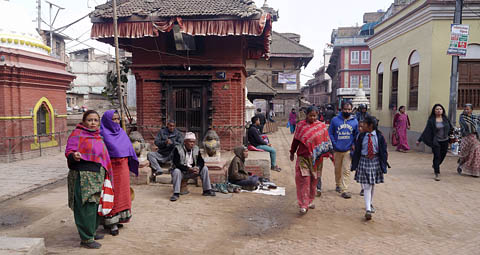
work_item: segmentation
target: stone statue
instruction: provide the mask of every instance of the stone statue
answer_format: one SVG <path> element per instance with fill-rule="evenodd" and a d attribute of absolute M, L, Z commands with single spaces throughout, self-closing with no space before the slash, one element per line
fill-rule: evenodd
<path fill-rule="evenodd" d="M 210 129 L 211 130 L 208 130 L 204 137 L 203 142 L 204 149 L 208 156 L 212 157 L 216 155 L 217 155 L 217 151 L 219 151 L 220 147 L 220 139 L 216 132 L 214 130 Z"/>
<path fill-rule="evenodd" d="M 139 161 L 143 161 L 147 159 L 147 153 L 151 151 L 151 145 L 148 143 L 146 143 L 142 135 L 137 131 L 133 131 L 129 136 L 136 154 L 139 159 Z"/>

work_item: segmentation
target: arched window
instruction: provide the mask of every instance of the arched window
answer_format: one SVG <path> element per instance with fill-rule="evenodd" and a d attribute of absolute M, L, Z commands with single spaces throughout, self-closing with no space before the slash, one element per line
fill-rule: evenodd
<path fill-rule="evenodd" d="M 391 93 L 390 97 L 389 108 L 392 109 L 397 106 L 398 106 L 398 86 L 399 66 L 398 59 L 394 58 L 391 63 Z"/>
<path fill-rule="evenodd" d="M 377 109 L 381 110 L 382 109 L 383 97 L 383 79 L 384 67 L 382 63 L 380 62 L 377 67 Z"/>
<path fill-rule="evenodd" d="M 413 51 L 410 56 L 409 59 L 409 70 L 410 74 L 409 81 L 409 97 L 408 106 L 409 110 L 416 110 L 418 107 L 418 101 L 419 79 L 419 70 L 420 56 L 418 52 L 419 51 Z"/>
<path fill-rule="evenodd" d="M 48 115 L 48 111 L 45 105 L 43 103 L 37 111 L 37 133 L 38 135 L 42 135 L 47 134 L 47 121 L 49 117 Z"/>

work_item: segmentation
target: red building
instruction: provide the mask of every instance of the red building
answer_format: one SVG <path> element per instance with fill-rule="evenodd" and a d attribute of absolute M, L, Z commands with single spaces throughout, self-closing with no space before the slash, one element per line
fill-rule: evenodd
<path fill-rule="evenodd" d="M 53 57 L 49 56 L 50 48 L 45 45 L 29 21 L 31 19 L 20 9 L 10 2 L 0 1 L 1 10 L 8 10 L 16 18 L 14 23 L 8 13 L 0 17 L 0 30 L 10 32 L 6 34 L 0 34 L 0 161 L 7 161 L 26 158 L 39 155 L 42 148 L 54 147 L 61 145 L 64 134 L 55 134 L 66 130 L 66 90 L 74 77 L 66 71 L 66 64 L 62 61 Z"/>
<path fill-rule="evenodd" d="M 152 134 L 169 119 L 175 119 L 179 130 L 195 132 L 201 139 L 208 129 L 216 130 L 221 139 L 222 149 L 229 149 L 241 144 L 245 132 L 244 127 L 246 64 L 246 58 L 268 57 L 271 26 L 271 15 L 256 8 L 253 1 L 241 0 L 227 0 L 223 1 L 209 0 L 198 1 L 194 0 L 178 0 L 158 1 L 131 0 L 121 2 L 118 6 L 120 47 L 132 53 L 132 70 L 136 77 L 137 87 L 137 124 L 147 140 L 153 139 Z M 112 6 L 110 2 L 97 6 L 91 17 L 93 25 L 91 36 L 103 42 L 113 44 Z M 144 129 L 148 126 L 158 126 L 156 128 Z"/>

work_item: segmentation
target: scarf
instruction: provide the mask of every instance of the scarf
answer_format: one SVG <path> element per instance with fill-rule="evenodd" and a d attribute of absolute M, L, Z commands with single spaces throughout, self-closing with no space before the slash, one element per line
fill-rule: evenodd
<path fill-rule="evenodd" d="M 317 163 L 322 163 L 322 157 L 327 157 L 329 152 L 333 151 L 333 146 L 330 140 L 326 126 L 324 123 L 317 120 L 313 123 L 308 123 L 305 119 L 297 123 L 294 138 L 298 140 L 306 146 L 312 156 L 312 164 L 315 168 Z"/>
<path fill-rule="evenodd" d="M 81 152 L 81 159 L 94 162 L 101 164 L 111 177 L 112 166 L 109 154 L 100 134 L 99 130 L 94 130 L 88 129 L 80 123 L 79 123 L 69 136 L 66 147 L 65 151 L 65 155 L 68 157 L 69 154 L 76 152 Z"/>
<path fill-rule="evenodd" d="M 462 134 L 463 132 L 464 136 L 471 134 L 473 134 L 477 132 L 477 128 L 478 118 L 473 115 L 469 115 L 462 113 L 460 117 L 460 123 L 462 130 Z"/>
<path fill-rule="evenodd" d="M 103 138 L 109 154 L 113 158 L 119 158 L 128 157 L 128 163 L 130 172 L 131 172 L 138 176 L 138 172 L 139 162 L 136 154 L 132 144 L 128 136 L 125 131 L 121 128 L 119 124 L 115 123 L 112 119 L 113 115 L 117 112 L 114 110 L 107 110 L 103 115 L 101 119 L 101 124 L 100 133 Z"/>

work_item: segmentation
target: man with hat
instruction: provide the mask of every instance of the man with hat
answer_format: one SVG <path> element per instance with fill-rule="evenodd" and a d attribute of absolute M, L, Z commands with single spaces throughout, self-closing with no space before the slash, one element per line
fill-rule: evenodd
<path fill-rule="evenodd" d="M 184 144 L 176 146 L 173 152 L 173 169 L 171 173 L 174 191 L 169 201 L 177 201 L 180 195 L 188 194 L 188 191 L 181 192 L 181 187 L 182 181 L 186 184 L 186 180 L 195 178 L 199 175 L 202 180 L 203 190 L 203 196 L 215 196 L 215 192 L 211 189 L 211 185 L 208 170 L 200 153 L 199 147 L 196 144 L 196 139 L 195 134 L 191 132 L 186 132 L 184 140 Z"/>

